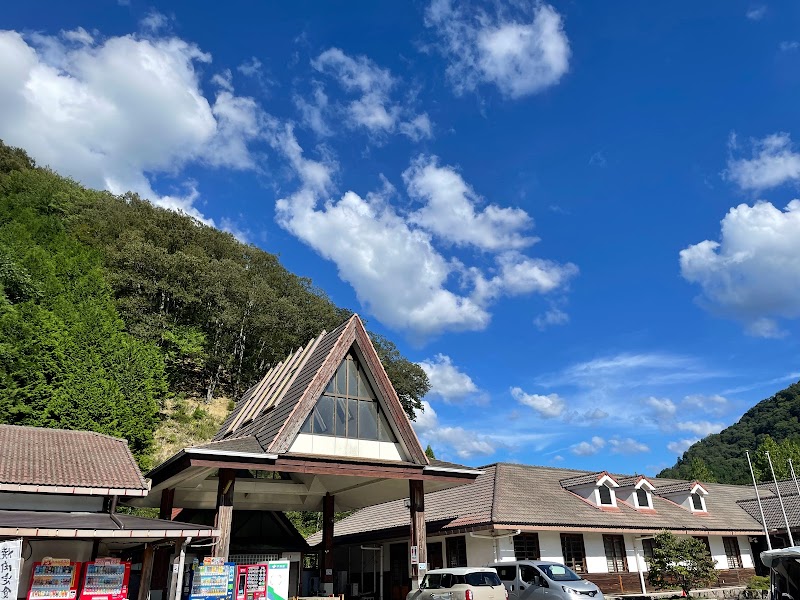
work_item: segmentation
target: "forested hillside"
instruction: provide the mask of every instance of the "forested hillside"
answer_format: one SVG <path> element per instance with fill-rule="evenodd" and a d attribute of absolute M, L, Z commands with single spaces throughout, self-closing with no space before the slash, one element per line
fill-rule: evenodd
<path fill-rule="evenodd" d="M 677 462 L 674 466 L 659 473 L 658 477 L 701 478 L 694 471 L 707 467 L 716 481 L 726 483 L 749 484 L 751 480 L 745 452 L 750 450 L 757 473 L 761 479 L 767 479 L 768 475 L 761 450 L 769 448 L 779 478 L 785 474 L 785 460 L 778 459 L 778 452 L 790 457 L 800 438 L 800 381 L 762 401 L 746 412 L 737 423 L 692 445 Z"/>
<path fill-rule="evenodd" d="M 85 188 L 46 169 L 36 167 L 23 151 L 0 144 L 0 423 L 91 429 L 125 437 L 144 467 L 152 455 L 154 430 L 168 413 L 190 424 L 209 416 L 202 403 L 216 397 L 236 398 L 272 365 L 325 329 L 333 329 L 349 316 L 351 311 L 335 306 L 312 282 L 286 271 L 276 257 L 184 215 L 156 207 L 132 194 L 119 197 Z M 409 415 L 418 410 L 429 383 L 423 370 L 400 355 L 392 341 L 373 335 L 379 353 Z M 207 423 L 196 427 L 199 437 L 209 436 Z"/>

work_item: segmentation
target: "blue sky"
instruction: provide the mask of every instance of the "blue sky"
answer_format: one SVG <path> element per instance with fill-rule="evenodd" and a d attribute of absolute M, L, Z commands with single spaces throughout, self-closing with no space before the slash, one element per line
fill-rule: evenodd
<path fill-rule="evenodd" d="M 0 139 L 26 148 L 37 160 L 94 187 L 135 191 L 159 204 L 184 211 L 279 256 L 289 270 L 310 278 L 338 304 L 360 312 L 370 328 L 391 338 L 409 358 L 422 364 L 434 384 L 416 430 L 443 458 L 475 465 L 499 460 L 651 474 L 672 463 L 689 443 L 734 422 L 750 405 L 799 379 L 798 342 L 800 304 L 800 159 L 800 5 L 790 2 L 629 3 L 539 2 L 332 2 L 249 3 L 31 2 L 6 7 L 0 25 Z"/>

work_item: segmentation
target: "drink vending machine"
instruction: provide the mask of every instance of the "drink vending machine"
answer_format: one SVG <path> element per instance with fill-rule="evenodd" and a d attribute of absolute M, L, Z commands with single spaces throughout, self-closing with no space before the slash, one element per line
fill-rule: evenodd
<path fill-rule="evenodd" d="M 128 590 L 131 566 L 130 562 L 122 562 L 117 558 L 99 558 L 92 562 L 85 563 L 83 585 L 79 596 L 80 600 L 128 600 Z"/>
<path fill-rule="evenodd" d="M 268 564 L 255 564 L 253 565 L 245 565 L 237 567 L 237 577 L 236 600 L 265 600 L 267 596 L 267 582 Z"/>
<path fill-rule="evenodd" d="M 225 562 L 224 559 L 207 557 L 202 564 L 196 562 L 192 564 L 186 575 L 182 597 L 186 600 L 234 600 L 236 565 L 231 562 Z"/>
<path fill-rule="evenodd" d="M 27 596 L 27 600 L 76 600 L 80 572 L 82 563 L 64 559 L 47 557 L 40 562 L 35 562 L 32 566 L 30 587 Z"/>

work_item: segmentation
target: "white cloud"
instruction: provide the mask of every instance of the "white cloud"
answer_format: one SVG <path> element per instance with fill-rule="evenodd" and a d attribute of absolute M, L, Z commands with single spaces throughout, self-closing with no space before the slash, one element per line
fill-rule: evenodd
<path fill-rule="evenodd" d="M 430 394 L 437 396 L 449 403 L 470 400 L 482 402 L 488 399 L 481 391 L 468 374 L 465 373 L 453 364 L 450 357 L 442 354 L 437 354 L 434 358 L 418 363 L 425 372 L 431 384 Z"/>
<path fill-rule="evenodd" d="M 795 40 L 790 41 L 782 41 L 779 45 L 780 51 L 787 52 L 797 50 L 800 46 L 800 42 Z"/>
<path fill-rule="evenodd" d="M 329 101 L 328 97 L 325 93 L 321 84 L 315 82 L 313 85 L 312 100 L 308 100 L 299 95 L 295 95 L 294 99 L 295 105 L 300 113 L 303 124 L 320 136 L 327 136 L 332 134 L 332 131 L 328 125 L 324 116 L 329 106 Z"/>
<path fill-rule="evenodd" d="M 262 64 L 260 60 L 253 56 L 249 60 L 245 61 L 238 66 L 237 69 L 239 72 L 246 76 L 251 77 L 259 76 L 261 74 Z"/>
<path fill-rule="evenodd" d="M 751 335 L 766 337 L 778 337 L 783 334 L 774 319 L 780 317 L 791 319 L 800 316 L 800 243 L 800 200 L 792 200 L 783 212 L 767 202 L 760 202 L 751 207 L 745 204 L 732 208 L 721 222 L 721 242 L 706 240 L 682 250 L 680 254 L 681 273 L 686 280 L 700 285 L 702 290 L 701 300 L 710 309 L 743 321 Z"/>
<path fill-rule="evenodd" d="M 769 135 L 762 139 L 753 141 L 753 158 L 729 158 L 725 176 L 736 184 L 742 189 L 756 192 L 775 187 L 788 182 L 794 182 L 800 180 L 800 154 L 794 150 L 789 134 L 781 132 Z M 735 149 L 735 136 L 732 136 L 733 144 Z"/>
<path fill-rule="evenodd" d="M 150 32 L 155 33 L 167 27 L 169 23 L 169 18 L 165 15 L 154 9 L 151 9 L 147 14 L 140 22 L 142 28 Z"/>
<path fill-rule="evenodd" d="M 669 442 L 667 445 L 667 449 L 677 455 L 681 455 L 691 446 L 699 440 L 699 438 L 690 438 L 688 439 L 682 439 L 675 441 Z"/>
<path fill-rule="evenodd" d="M 396 192 L 384 177 L 384 190 L 362 196 L 352 191 L 345 192 L 339 200 L 330 199 L 333 173 L 336 167 L 330 160 L 318 161 L 306 159 L 290 125 L 274 126 L 270 142 L 288 158 L 301 183 L 300 190 L 276 202 L 276 219 L 280 225 L 337 265 L 340 278 L 352 285 L 361 304 L 387 326 L 408 331 L 422 339 L 445 331 L 482 330 L 488 325 L 491 315 L 488 308 L 499 296 L 549 292 L 564 287 L 577 270 L 574 265 L 530 258 L 514 252 L 495 256 L 496 270 L 489 279 L 477 267 L 468 267 L 460 260 L 445 257 L 435 246 L 430 233 L 414 225 L 391 205 L 389 200 Z M 455 292 L 450 288 L 457 276 L 461 285 Z"/>
<path fill-rule="evenodd" d="M 261 111 L 252 99 L 235 96 L 223 88 L 211 102 L 202 94 L 195 65 L 208 63 L 212 58 L 194 45 L 177 38 L 143 38 L 132 35 L 109 38 L 97 44 L 74 32 L 68 36 L 81 44 L 64 45 L 59 37 L 37 36 L 31 44 L 15 31 L 0 32 L 0 89 L 0 135 L 6 143 L 23 147 L 41 164 L 45 164 L 86 184 L 119 193 L 131 190 L 163 206 L 183 211 L 209 224 L 193 204 L 198 194 L 192 181 L 179 182 L 182 194 L 160 196 L 151 188 L 150 177 L 154 174 L 174 174 L 191 161 L 239 169 L 254 168 L 247 145 L 260 134 Z"/>
<path fill-rule="evenodd" d="M 657 417 L 662 418 L 666 418 L 674 416 L 676 414 L 677 408 L 673 401 L 667 398 L 662 399 L 651 396 L 645 400 L 645 404 L 651 408 L 652 408 Z"/>
<path fill-rule="evenodd" d="M 596 407 L 583 411 L 571 411 L 563 413 L 563 420 L 569 423 L 573 423 L 577 425 L 591 425 L 603 420 L 610 416 L 608 412 L 602 409 Z"/>
<path fill-rule="evenodd" d="M 519 403 L 531 408 L 544 418 L 552 418 L 561 416 L 564 412 L 566 405 L 565 400 L 556 394 L 543 395 L 535 394 L 528 394 L 518 387 L 514 387 L 510 389 L 512 396 Z"/>
<path fill-rule="evenodd" d="M 722 414 L 729 408 L 729 400 L 722 395 L 716 394 L 709 395 L 695 394 L 684 396 L 683 404 L 703 411 L 709 413 L 718 414 Z"/>
<path fill-rule="evenodd" d="M 432 128 L 427 114 L 417 115 L 408 107 L 392 100 L 391 96 L 397 82 L 388 69 L 382 68 L 366 56 L 351 57 L 338 48 L 329 48 L 312 61 L 312 65 L 318 72 L 334 77 L 345 91 L 359 96 L 348 103 L 346 110 L 350 124 L 355 127 L 363 127 L 373 134 L 386 134 L 398 131 L 416 141 L 432 135 Z"/>
<path fill-rule="evenodd" d="M 425 437 L 427 441 L 435 446 L 439 444 L 452 448 L 458 457 L 462 459 L 467 459 L 477 455 L 492 455 L 498 448 L 496 441 L 490 437 L 474 431 L 467 430 L 462 427 L 441 427 L 433 431 L 429 431 Z"/>
<path fill-rule="evenodd" d="M 82 27 L 79 27 L 74 30 L 67 31 L 63 31 L 61 35 L 67 41 L 77 43 L 83 45 L 91 45 L 95 42 L 93 36 Z"/>
<path fill-rule="evenodd" d="M 650 448 L 645 444 L 638 441 L 632 438 L 613 438 L 608 441 L 612 453 L 621 454 L 637 454 L 649 452 Z"/>
<path fill-rule="evenodd" d="M 711 434 L 718 433 L 725 428 L 725 424 L 720 422 L 698 421 L 684 421 L 675 423 L 674 427 L 679 430 L 693 433 L 698 437 L 703 438 Z"/>
<path fill-rule="evenodd" d="M 746 17 L 751 20 L 756 21 L 760 21 L 765 16 L 767 11 L 767 7 L 763 5 L 757 5 L 748 9 L 746 13 Z"/>
<path fill-rule="evenodd" d="M 569 322 L 569 315 L 557 307 L 553 307 L 534 318 L 534 325 L 541 331 L 543 331 L 551 326 L 562 325 Z"/>
<path fill-rule="evenodd" d="M 527 236 L 524 232 L 532 226 L 533 221 L 523 209 L 501 207 L 494 204 L 476 210 L 484 201 L 464 180 L 453 167 L 439 166 L 437 157 L 419 156 L 403 174 L 409 196 L 423 203 L 423 207 L 410 215 L 410 221 L 431 232 L 440 238 L 458 245 L 473 245 L 484 250 L 495 251 L 507 249 L 520 249 L 537 242 L 537 238 Z"/>
<path fill-rule="evenodd" d="M 539 92 L 558 83 L 569 69 L 570 46 L 564 30 L 561 15 L 549 4 L 538 2 L 528 11 L 512 16 L 509 9 L 494 15 L 469 7 L 452 4 L 450 0 L 433 0 L 426 11 L 425 24 L 435 30 L 440 39 L 443 52 L 450 60 L 447 75 L 457 95 L 473 90 L 480 84 L 494 84 L 506 96 L 517 98 Z"/>
<path fill-rule="evenodd" d="M 438 416 L 436 412 L 427 400 L 422 401 L 423 410 L 416 413 L 416 417 L 413 422 L 414 429 L 421 435 L 429 431 L 434 430 L 439 427 L 439 423 Z"/>
<path fill-rule="evenodd" d="M 590 441 L 583 441 L 570 447 L 572 453 L 579 456 L 588 456 L 596 454 L 606 446 L 606 441 L 602 438 L 598 436 L 593 436 Z"/>

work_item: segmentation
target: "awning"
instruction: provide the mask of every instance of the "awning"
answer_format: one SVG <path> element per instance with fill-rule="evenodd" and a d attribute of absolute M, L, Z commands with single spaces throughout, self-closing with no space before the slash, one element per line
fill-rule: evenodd
<path fill-rule="evenodd" d="M 121 514 L 110 515 L 105 513 L 33 511 L 0 510 L 0 537 L 80 538 L 102 539 L 115 538 L 146 541 L 157 539 L 194 537 L 219 537 L 219 530 L 203 525 L 157 519 L 152 519 Z"/>
<path fill-rule="evenodd" d="M 764 565 L 768 567 L 772 567 L 777 562 L 783 559 L 790 559 L 800 560 L 800 546 L 770 550 L 761 553 L 761 560 Z"/>

